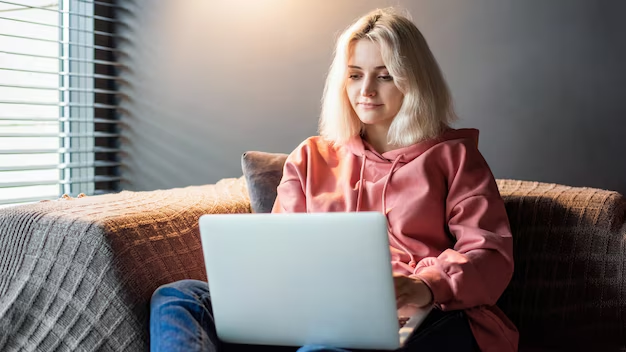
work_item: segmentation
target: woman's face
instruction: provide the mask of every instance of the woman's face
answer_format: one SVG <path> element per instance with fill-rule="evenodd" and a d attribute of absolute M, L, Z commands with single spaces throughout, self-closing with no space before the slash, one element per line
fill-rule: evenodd
<path fill-rule="evenodd" d="M 395 84 L 384 64 L 378 44 L 368 39 L 361 39 L 354 42 L 348 61 L 347 93 L 352 107 L 361 121 L 367 125 L 377 125 L 388 128 L 402 106 L 404 96 Z"/>

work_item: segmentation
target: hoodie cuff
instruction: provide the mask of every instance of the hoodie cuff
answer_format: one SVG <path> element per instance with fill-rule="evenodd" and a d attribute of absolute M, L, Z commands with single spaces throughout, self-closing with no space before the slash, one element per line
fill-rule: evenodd
<path fill-rule="evenodd" d="M 444 272 L 442 268 L 435 264 L 434 265 L 422 268 L 411 276 L 421 279 L 430 289 L 433 295 L 433 303 L 439 305 L 449 302 L 454 296 L 448 281 L 449 277 Z"/>

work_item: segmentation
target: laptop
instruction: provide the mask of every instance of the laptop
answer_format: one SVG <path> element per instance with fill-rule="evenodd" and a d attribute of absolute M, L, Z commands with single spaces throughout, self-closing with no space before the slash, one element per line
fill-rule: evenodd
<path fill-rule="evenodd" d="M 322 345 L 346 348 L 393 350 L 403 346 L 407 338 L 429 313 L 430 308 L 414 310 L 408 322 L 400 329 L 393 281 L 386 219 L 383 214 L 374 212 L 353 213 L 228 214 L 202 215 L 199 221 L 202 244 L 217 334 L 221 341 L 232 343 L 287 346 Z"/>

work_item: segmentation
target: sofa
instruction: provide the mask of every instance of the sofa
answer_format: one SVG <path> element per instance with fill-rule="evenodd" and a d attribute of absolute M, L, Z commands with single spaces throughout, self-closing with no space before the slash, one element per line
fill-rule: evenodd
<path fill-rule="evenodd" d="M 185 278 L 206 280 L 197 219 L 205 213 L 243 213 L 268 211 L 276 195 L 275 188 L 281 175 L 284 154 L 246 153 L 242 160 L 244 176 L 220 180 L 216 184 L 145 192 L 125 191 L 115 194 L 77 198 L 65 197 L 58 200 L 0 209 L 0 351 L 142 351 L 148 349 L 149 301 L 154 290 L 160 285 Z M 514 237 L 515 270 L 511 283 L 497 303 L 520 329 L 520 351 L 547 351 L 570 350 L 601 351 L 626 350 L 626 252 L 624 247 L 626 206 L 625 198 L 617 192 L 517 180 L 496 180 L 504 198 Z"/>

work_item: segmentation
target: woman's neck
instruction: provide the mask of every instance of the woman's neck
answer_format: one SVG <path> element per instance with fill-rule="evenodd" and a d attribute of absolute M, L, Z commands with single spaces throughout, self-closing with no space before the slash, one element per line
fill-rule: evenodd
<path fill-rule="evenodd" d="M 379 126 L 368 126 L 363 132 L 362 138 L 369 144 L 374 148 L 374 150 L 380 154 L 396 149 L 397 147 L 388 143 L 387 141 L 388 137 L 388 128 L 384 128 Z"/>

